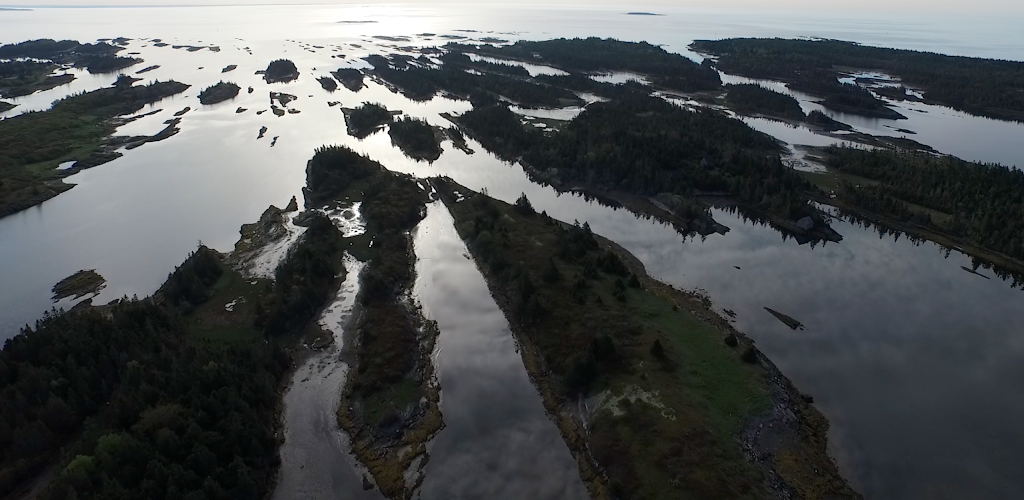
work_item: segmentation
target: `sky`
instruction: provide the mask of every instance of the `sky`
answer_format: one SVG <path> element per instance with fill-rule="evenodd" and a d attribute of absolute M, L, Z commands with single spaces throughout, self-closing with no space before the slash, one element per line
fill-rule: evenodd
<path fill-rule="evenodd" d="M 635 1 L 613 0 L 555 0 L 543 2 L 534 1 L 513 3 L 520 7 L 533 3 L 542 4 L 549 7 L 555 4 L 599 6 L 605 8 L 620 6 L 624 9 L 636 10 L 642 8 L 672 7 L 677 8 L 747 8 L 770 9 L 858 10 L 873 9 L 906 11 L 918 9 L 946 13 L 956 12 L 985 17 L 1024 13 L 1024 2 L 1017 0 L 974 0 L 967 2 L 960 0 L 715 0 L 643 0 Z M 0 6 L 92 6 L 109 5 L 113 6 L 194 5 L 235 5 L 270 4 L 370 4 L 393 3 L 416 4 L 485 4 L 496 5 L 504 2 L 481 2 L 477 0 L 411 0 L 403 2 L 372 0 L 339 0 L 327 1 L 303 0 L 86 0 L 0 0 Z"/>

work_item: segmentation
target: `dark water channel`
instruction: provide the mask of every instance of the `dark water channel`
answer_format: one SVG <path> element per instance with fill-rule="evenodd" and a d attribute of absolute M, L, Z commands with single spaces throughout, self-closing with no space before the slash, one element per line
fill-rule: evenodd
<path fill-rule="evenodd" d="M 348 273 L 334 301 L 326 309 L 319 323 L 333 334 L 334 344 L 320 351 L 312 351 L 294 371 L 284 397 L 284 442 L 281 448 L 281 466 L 273 500 L 384 499 L 377 490 L 363 490 L 362 485 L 362 471 L 351 454 L 348 436 L 338 428 L 336 413 L 348 367 L 339 357 L 343 341 L 343 328 L 350 318 L 358 287 L 360 264 L 353 259 L 347 259 L 346 266 Z"/>
<path fill-rule="evenodd" d="M 416 292 L 427 316 L 437 321 L 441 331 L 436 361 L 442 392 L 442 408 L 446 426 L 433 441 L 421 494 L 423 499 L 585 499 L 587 495 L 574 460 L 554 424 L 546 415 L 539 397 L 528 377 L 505 318 L 489 294 L 486 284 L 456 233 L 450 216 L 443 205 L 436 203 L 429 207 L 427 218 L 418 227 L 415 246 L 418 259 Z"/>

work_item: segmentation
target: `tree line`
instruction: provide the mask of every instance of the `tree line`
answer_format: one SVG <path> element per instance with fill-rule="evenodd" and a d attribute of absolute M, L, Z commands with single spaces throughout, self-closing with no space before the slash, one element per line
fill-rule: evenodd
<path fill-rule="evenodd" d="M 76 41 L 70 40 L 57 41 L 52 39 L 38 39 L 0 46 L 0 59 L 14 59 L 27 58 L 47 60 L 59 63 L 72 63 L 81 56 L 113 55 L 123 48 L 104 42 L 98 42 L 94 44 L 82 44 Z"/>
<path fill-rule="evenodd" d="M 620 190 L 646 196 L 668 193 L 685 197 L 708 193 L 732 195 L 754 208 L 774 213 L 792 219 L 817 213 L 807 202 L 806 191 L 814 189 L 800 174 L 782 164 L 778 154 L 780 148 L 773 138 L 752 129 L 740 121 L 710 110 L 687 110 L 655 97 L 634 93 L 612 101 L 592 104 L 574 120 L 555 133 L 548 135 L 522 126 L 517 115 L 501 105 L 473 109 L 458 119 L 484 146 L 506 160 L 522 160 L 540 180 L 558 185 L 583 184 L 609 190 Z M 700 214 L 680 213 L 682 217 L 692 218 Z M 682 204 L 691 209 L 694 204 Z"/>
<path fill-rule="evenodd" d="M 868 210 L 943 231 L 1020 260 L 1024 260 L 1024 171 L 996 165 L 969 162 L 950 156 L 938 156 L 918 151 L 829 147 L 826 154 L 827 167 L 878 182 L 868 186 L 844 185 L 837 193 L 842 199 Z M 929 216 L 909 209 L 907 202 L 951 215 L 949 220 L 940 224 Z"/>
<path fill-rule="evenodd" d="M 482 99 L 495 100 L 500 96 L 510 99 L 524 106 L 539 107 L 556 107 L 571 103 L 580 103 L 580 99 L 572 92 L 563 88 L 541 84 L 523 78 L 511 77 L 506 74 L 487 72 L 470 73 L 457 64 L 445 64 L 438 68 L 427 58 L 422 56 L 411 61 L 397 57 L 371 56 L 366 58 L 374 67 L 374 73 L 384 80 L 400 89 L 405 96 L 413 100 L 420 101 L 429 100 L 442 90 L 474 100 Z"/>
<path fill-rule="evenodd" d="M 475 47 L 458 44 L 446 45 L 451 50 L 469 51 L 496 57 L 515 59 L 553 65 L 571 72 L 586 72 L 626 71 L 639 73 L 650 76 L 653 82 L 676 90 L 687 91 L 714 90 L 721 86 L 720 75 L 708 64 L 698 64 L 681 55 L 668 52 L 658 46 L 645 42 L 625 42 L 609 38 L 605 39 L 591 37 L 568 39 L 564 38 L 542 41 L 519 41 L 513 44 L 503 46 L 483 45 Z"/>
<path fill-rule="evenodd" d="M 757 78 L 767 78 L 791 81 L 803 79 L 805 74 L 820 72 L 835 74 L 835 67 L 843 67 L 879 70 L 899 78 L 906 84 L 924 90 L 926 100 L 946 105 L 967 112 L 995 118 L 1020 120 L 1024 119 L 1024 95 L 1019 90 L 1024 87 L 1024 62 L 945 55 L 927 52 L 865 46 L 854 43 L 834 40 L 745 39 L 703 40 L 694 42 L 693 49 L 718 56 L 717 68 L 727 72 Z"/>
<path fill-rule="evenodd" d="M 774 91 L 757 84 L 738 84 L 725 86 L 728 92 L 726 98 L 731 108 L 739 112 L 754 113 L 761 113 L 769 115 L 801 120 L 805 117 L 798 101 L 791 96 Z"/>

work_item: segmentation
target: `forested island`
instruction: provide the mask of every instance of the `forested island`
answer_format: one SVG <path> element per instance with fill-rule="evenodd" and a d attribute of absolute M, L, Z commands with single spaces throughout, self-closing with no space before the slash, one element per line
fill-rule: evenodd
<path fill-rule="evenodd" d="M 356 69 L 350 68 L 341 68 L 331 73 L 333 77 L 348 89 L 356 93 L 364 87 L 362 72 Z"/>
<path fill-rule="evenodd" d="M 426 443 L 442 427 L 439 390 L 433 378 L 431 355 L 438 331 L 435 323 L 424 318 L 411 298 L 415 265 L 410 232 L 425 215 L 426 192 L 412 177 L 390 172 L 379 164 L 344 147 L 319 148 L 309 164 L 306 191 L 307 205 L 361 202 L 360 211 L 367 224 L 367 232 L 359 237 L 362 242 L 373 241 L 369 248 L 358 250 L 357 258 L 368 260 L 357 298 L 359 310 L 358 319 L 346 332 L 353 340 L 344 355 L 352 360 L 338 413 L 339 424 L 352 438 L 353 452 L 371 472 L 378 487 L 389 498 L 409 498 L 417 484 L 410 487 L 406 479 L 410 466 L 426 453 Z"/>
<path fill-rule="evenodd" d="M 583 189 L 601 193 L 627 205 L 632 210 L 656 216 L 668 213 L 667 221 L 676 224 L 682 231 L 706 234 L 723 230 L 711 217 L 707 205 L 698 199 L 702 196 L 728 196 L 787 231 L 823 239 L 837 240 L 841 237 L 830 229 L 821 214 L 809 202 L 808 192 L 817 190 L 798 173 L 783 165 L 779 157 L 780 147 L 771 137 L 753 130 L 742 122 L 712 110 L 688 110 L 641 92 L 621 94 L 618 99 L 590 105 L 578 117 L 555 133 L 549 134 L 522 124 L 518 116 L 501 104 L 479 107 L 453 119 L 484 146 L 505 160 L 520 162 L 534 180 L 550 184 L 561 190 Z M 795 222 L 805 218 L 812 222 L 810 227 L 799 227 Z"/>
<path fill-rule="evenodd" d="M 1024 275 L 1024 172 L 1002 166 L 969 162 L 950 156 L 938 156 L 923 152 L 893 149 L 863 149 L 839 147 L 818 149 L 829 170 L 840 173 L 833 192 L 835 197 L 820 200 L 884 225 L 961 250 L 1005 269 Z"/>
<path fill-rule="evenodd" d="M 845 71 L 870 70 L 884 72 L 922 91 L 926 102 L 948 106 L 973 114 L 1008 120 L 1024 121 L 1024 95 L 1018 90 L 1024 87 L 1024 63 L 1020 62 L 944 55 L 934 53 L 867 46 L 836 40 L 800 40 L 739 38 L 713 41 L 701 40 L 694 42 L 692 49 L 717 56 L 716 66 L 723 71 L 753 78 L 775 79 L 793 83 L 799 87 L 809 85 L 817 87 L 824 81 L 832 88 L 837 88 L 827 77 L 833 78 Z"/>
<path fill-rule="evenodd" d="M 577 461 L 592 498 L 765 498 L 860 498 L 839 474 L 825 448 L 827 421 L 747 339 L 711 310 L 707 298 L 674 289 L 647 276 L 640 262 L 615 244 L 592 233 L 587 224 L 567 224 L 535 211 L 524 194 L 513 206 L 473 192 L 446 178 L 432 180 L 515 334 L 528 372 Z M 771 427 L 771 436 L 761 430 Z"/>
<path fill-rule="evenodd" d="M 321 86 L 325 91 L 332 92 L 337 89 L 338 85 L 337 81 L 333 78 L 329 76 L 324 76 L 316 78 L 318 82 Z"/>
<path fill-rule="evenodd" d="M 846 83 L 840 82 L 832 71 L 811 71 L 801 74 L 801 78 L 787 84 L 791 89 L 823 98 L 819 102 L 822 106 L 836 111 L 875 118 L 891 119 L 898 120 L 907 118 L 891 108 L 882 100 L 866 89 L 855 83 Z"/>
<path fill-rule="evenodd" d="M 285 83 L 293 81 L 299 77 L 299 73 L 297 67 L 291 60 L 285 59 L 277 59 L 268 64 L 268 67 L 263 72 L 264 78 L 267 83 Z"/>
<path fill-rule="evenodd" d="M 805 115 L 798 101 L 791 96 L 769 89 L 757 84 L 726 85 L 727 92 L 724 101 L 729 109 L 738 113 L 748 115 L 761 116 L 793 123 L 801 122 L 813 130 L 820 130 L 826 132 L 844 131 L 853 130 L 851 126 L 836 120 L 818 110 L 813 110 Z M 844 138 L 855 140 L 859 139 L 864 140 L 869 138 L 861 138 L 857 136 L 850 136 Z M 886 138 L 876 138 L 883 141 Z"/>
<path fill-rule="evenodd" d="M 343 108 L 348 135 L 361 139 L 367 137 L 382 128 L 386 124 L 392 123 L 395 114 L 380 104 L 364 102 L 361 106 L 354 108 Z"/>
<path fill-rule="evenodd" d="M 718 89 L 721 85 L 721 80 L 717 72 L 708 64 L 698 64 L 681 55 L 668 52 L 660 47 L 644 42 L 629 42 L 591 37 L 584 39 L 558 39 L 543 41 L 519 41 L 511 45 L 503 46 L 484 45 L 477 47 L 452 44 L 446 46 L 451 50 L 463 50 L 501 58 L 522 60 L 547 64 L 572 72 L 597 73 L 611 71 L 625 71 L 639 73 L 651 77 L 654 84 L 684 92 Z"/>
<path fill-rule="evenodd" d="M 726 101 L 731 109 L 740 113 L 755 114 L 763 114 L 768 116 L 796 120 L 803 120 L 805 116 L 798 101 L 791 96 L 768 89 L 756 84 L 727 85 Z"/>
<path fill-rule="evenodd" d="M 75 67 L 85 68 L 89 73 L 98 74 L 113 73 L 132 66 L 141 63 L 142 59 L 131 57 L 125 57 L 110 55 L 97 55 L 84 57 L 75 63 Z"/>
<path fill-rule="evenodd" d="M 410 65 L 408 56 L 394 55 L 388 58 L 383 56 L 370 56 L 366 58 L 374 67 L 372 73 L 400 91 L 411 100 L 420 101 L 429 100 L 442 91 L 476 101 L 481 100 L 495 100 L 502 96 L 526 107 L 557 107 L 582 104 L 582 100 L 574 93 L 564 88 L 537 83 L 523 78 L 512 77 L 504 73 L 467 72 L 457 64 L 445 64 L 438 68 L 423 67 L 430 62 L 425 56 L 420 56 L 420 65 Z"/>
<path fill-rule="evenodd" d="M 843 130 L 852 130 L 851 126 L 836 120 L 830 117 L 824 113 L 818 110 L 814 110 L 807 114 L 805 121 L 808 124 L 829 132 Z"/>
<path fill-rule="evenodd" d="M 93 57 L 106 57 L 113 56 L 124 48 L 101 41 L 94 44 L 84 44 L 71 40 L 56 41 L 51 39 L 37 39 L 13 44 L 9 44 L 0 46 L 0 59 L 12 60 L 26 58 L 49 61 L 59 64 L 76 64 L 84 58 Z"/>
<path fill-rule="evenodd" d="M 403 117 L 389 124 L 389 134 L 394 144 L 398 146 L 407 156 L 416 160 L 432 162 L 440 158 L 442 151 L 440 144 L 440 133 L 425 120 Z"/>
<path fill-rule="evenodd" d="M 104 72 L 115 71 L 142 61 L 131 58 L 118 58 L 115 54 L 123 48 L 108 43 L 84 44 L 72 40 L 58 41 L 47 39 L 42 39 L 0 46 L 0 97 L 18 97 L 49 89 L 69 83 L 76 78 L 71 73 L 54 74 L 55 70 L 68 66 L 85 67 L 91 72 Z"/>
<path fill-rule="evenodd" d="M 235 83 L 221 81 L 201 91 L 198 97 L 201 103 L 205 105 L 213 105 L 236 97 L 240 91 L 240 87 Z"/>
<path fill-rule="evenodd" d="M 0 97 L 18 97 L 49 89 L 69 83 L 76 78 L 73 74 L 65 73 L 57 75 L 52 73 L 58 68 L 56 64 L 26 60 L 28 61 L 8 61 L 0 62 Z M 0 111 L 5 111 L 2 104 L 0 104 Z"/>
<path fill-rule="evenodd" d="M 0 216 L 4 216 L 43 202 L 72 187 L 59 180 L 76 171 L 110 161 L 122 155 L 115 150 L 126 143 L 123 138 L 120 142 L 107 140 L 116 128 L 113 118 L 138 112 L 146 105 L 183 92 L 189 86 L 175 81 L 156 82 L 143 86 L 134 86 L 130 80 L 121 79 L 113 86 L 56 101 L 50 110 L 26 113 L 0 121 Z M 77 159 L 73 169 L 56 170 L 58 163 Z"/>

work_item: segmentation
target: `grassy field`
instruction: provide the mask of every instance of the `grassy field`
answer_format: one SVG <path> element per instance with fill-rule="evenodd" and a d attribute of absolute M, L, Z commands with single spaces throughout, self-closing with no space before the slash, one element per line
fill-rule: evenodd
<path fill-rule="evenodd" d="M 646 276 L 641 264 L 619 247 L 591 233 L 586 225 L 568 225 L 532 211 L 525 197 L 513 206 L 476 194 L 446 179 L 434 182 L 522 346 L 525 364 L 581 465 L 581 473 L 595 498 L 675 499 L 680 498 L 762 498 L 772 495 L 767 477 L 780 469 L 770 460 L 753 460 L 744 449 L 743 433 L 752 420 L 770 413 L 776 398 L 772 380 L 781 377 L 748 342 L 711 311 L 705 298 L 679 291 Z M 800 465 L 793 470 L 820 469 L 823 477 L 839 476 L 823 451 L 808 439 L 788 438 L 776 451 L 776 456 L 793 456 Z M 785 479 L 790 489 L 809 493 L 806 498 L 855 497 L 841 479 L 805 489 L 798 473 L 790 473 Z M 580 456 L 588 454 L 601 465 L 595 476 Z"/>
<path fill-rule="evenodd" d="M 256 306 L 262 296 L 267 294 L 271 280 L 260 278 L 247 278 L 225 265 L 223 273 L 211 288 L 212 297 L 197 307 L 186 318 L 188 322 L 188 331 L 193 338 L 206 342 L 218 344 L 250 343 L 262 340 L 264 336 L 262 330 L 255 326 Z"/>

